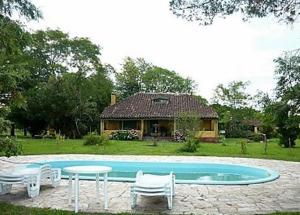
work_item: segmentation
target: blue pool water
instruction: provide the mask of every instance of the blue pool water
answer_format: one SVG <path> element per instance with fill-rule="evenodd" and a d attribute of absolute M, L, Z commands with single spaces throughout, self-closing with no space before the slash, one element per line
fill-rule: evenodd
<path fill-rule="evenodd" d="M 142 170 L 146 173 L 157 174 L 169 174 L 172 170 L 176 176 L 176 183 L 199 184 L 222 184 L 235 185 L 259 183 L 275 180 L 279 177 L 278 173 L 268 169 L 239 165 L 226 164 L 206 163 L 178 163 L 156 162 L 115 161 L 87 160 L 57 161 L 43 162 L 51 165 L 54 168 L 59 168 L 63 169 L 64 167 L 73 166 L 99 165 L 112 167 L 112 172 L 109 173 L 109 180 L 118 181 L 134 181 L 137 170 Z M 84 179 L 94 179 L 96 176 L 85 174 L 79 176 Z M 64 172 L 62 170 L 62 177 L 67 179 L 68 175 Z M 32 168 L 32 165 L 28 166 Z"/>

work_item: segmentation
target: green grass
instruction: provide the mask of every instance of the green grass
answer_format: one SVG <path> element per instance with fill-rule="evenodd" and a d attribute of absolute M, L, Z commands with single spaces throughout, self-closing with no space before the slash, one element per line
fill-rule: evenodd
<path fill-rule="evenodd" d="M 240 143 L 244 139 L 225 139 L 225 146 L 222 144 L 200 143 L 196 153 L 179 152 L 179 149 L 183 143 L 160 141 L 157 147 L 152 146 L 152 141 L 111 141 L 105 146 L 83 146 L 83 140 L 69 140 L 71 139 L 63 140 L 41 139 L 21 138 L 17 139 L 22 143 L 24 155 L 55 154 L 95 154 L 118 155 L 173 155 L 196 156 L 210 156 L 233 157 L 261 158 L 283 160 L 300 161 L 300 141 L 298 138 L 296 147 L 291 149 L 287 148 L 283 148 L 278 145 L 278 139 L 273 139 L 268 142 L 269 145 L 267 154 L 265 154 L 263 148 L 265 144 L 259 143 L 247 143 L 247 153 L 242 155 Z"/>
<path fill-rule="evenodd" d="M 48 215 L 70 215 L 75 214 L 74 212 L 61 210 L 57 210 L 41 208 L 33 208 L 21 206 L 13 205 L 8 203 L 2 202 L 0 202 L 0 207 L 1 215 L 20 215 L 18 214 L 27 215 L 41 215 L 39 214 Z M 276 212 L 269 215 L 299 215 L 300 213 L 300 212 Z M 90 214 L 97 215 L 104 215 L 109 213 L 87 213 L 79 212 L 78 215 L 86 215 Z M 117 213 L 120 215 L 128 215 L 131 213 Z"/>
<path fill-rule="evenodd" d="M 18 215 L 22 214 L 23 215 L 71 215 L 75 214 L 74 212 L 70 211 L 60 210 L 51 209 L 43 208 L 34 208 L 21 206 L 9 204 L 10 203 L 0 202 L 0 214 L 3 215 Z M 105 215 L 110 213 L 88 213 L 78 212 L 80 213 L 75 213 L 78 215 L 85 215 L 89 214 L 98 215 Z M 119 213 L 119 215 L 129 215 L 129 213 Z"/>

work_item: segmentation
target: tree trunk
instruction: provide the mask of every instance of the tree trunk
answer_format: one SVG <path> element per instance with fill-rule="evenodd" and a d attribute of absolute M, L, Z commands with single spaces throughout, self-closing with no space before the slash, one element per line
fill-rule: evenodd
<path fill-rule="evenodd" d="M 11 125 L 11 129 L 10 136 L 15 137 L 15 125 L 13 122 Z"/>

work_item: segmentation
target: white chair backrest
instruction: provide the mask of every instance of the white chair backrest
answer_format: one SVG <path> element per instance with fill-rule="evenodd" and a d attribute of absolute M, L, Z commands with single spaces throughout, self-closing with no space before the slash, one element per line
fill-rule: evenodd
<path fill-rule="evenodd" d="M 50 178 L 52 173 L 51 166 L 49 164 L 45 164 L 41 166 L 40 165 L 40 170 L 41 180 L 43 181 L 49 178 L 49 176 Z"/>
<path fill-rule="evenodd" d="M 14 175 L 10 173 L 0 173 L 0 182 L 7 183 L 11 182 L 15 183 L 19 182 L 23 182 L 25 177 L 23 176 L 25 175 Z"/>

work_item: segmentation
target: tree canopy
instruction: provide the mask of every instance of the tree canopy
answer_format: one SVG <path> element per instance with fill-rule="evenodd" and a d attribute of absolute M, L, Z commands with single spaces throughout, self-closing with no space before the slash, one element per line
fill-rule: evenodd
<path fill-rule="evenodd" d="M 22 83 L 28 74 L 28 70 L 25 69 L 28 62 L 27 56 L 24 51 L 25 50 L 30 39 L 30 35 L 19 22 L 12 19 L 13 15 L 19 15 L 19 18 L 24 18 L 28 20 L 35 20 L 42 17 L 40 12 L 29 0 L 0 0 L 0 135 L 10 127 L 11 123 L 7 118 L 10 111 L 10 105 L 19 106 L 24 105 L 24 100 L 22 94 Z M 6 156 L 16 155 L 21 153 L 21 147 L 16 141 L 8 137 L 6 138 L 0 138 L 0 152 L 4 152 Z"/>
<path fill-rule="evenodd" d="M 41 13 L 38 9 L 34 4 L 32 4 L 30 0 L 0 0 L 0 16 L 7 16 L 11 17 L 15 14 L 16 14 L 29 20 L 36 20 L 42 17 Z"/>
<path fill-rule="evenodd" d="M 234 108 L 242 107 L 246 106 L 249 99 L 250 99 L 250 95 L 245 91 L 247 87 L 249 84 L 249 82 L 237 81 L 231 81 L 226 87 L 222 84 L 220 84 L 215 88 L 214 92 L 213 103 L 216 103 L 228 106 Z"/>
<path fill-rule="evenodd" d="M 170 8 L 173 13 L 177 16 L 181 17 L 189 21 L 195 21 L 202 25 L 208 25 L 212 24 L 216 17 L 220 17 L 224 18 L 235 13 L 241 13 L 243 17 L 243 20 L 247 20 L 251 18 L 258 17 L 258 18 L 265 17 L 271 15 L 276 18 L 279 22 L 292 23 L 296 20 L 300 13 L 300 0 L 271 0 L 267 1 L 257 0 L 226 0 L 228 1 L 222 0 L 170 0 Z"/>
<path fill-rule="evenodd" d="M 295 145 L 295 141 L 300 133 L 300 50 L 298 49 L 293 51 L 287 52 L 281 57 L 274 59 L 277 67 L 275 72 L 277 80 L 277 85 L 276 89 L 277 99 L 271 106 L 275 121 L 278 127 L 278 131 L 280 134 L 280 142 L 283 146 L 288 147 L 292 147 Z"/>
<path fill-rule="evenodd" d="M 141 92 L 149 92 L 172 93 L 192 93 L 195 88 L 195 84 L 193 80 L 186 78 L 181 77 L 177 72 L 171 71 L 167 69 L 152 65 L 151 63 L 146 62 L 143 58 L 139 58 L 135 60 L 130 57 L 126 58 L 122 68 L 121 72 L 116 74 L 116 89 L 123 99 L 136 93 Z"/>
<path fill-rule="evenodd" d="M 86 38 L 70 38 L 68 34 L 58 30 L 49 30 L 43 31 L 38 31 L 31 34 L 31 39 L 25 50 L 26 55 L 28 59 L 26 66 L 29 75 L 23 80 L 22 84 L 23 94 L 26 101 L 25 105 L 21 107 L 11 106 L 12 110 L 10 114 L 10 119 L 23 127 L 28 128 L 32 135 L 38 135 L 48 128 L 54 129 L 61 134 L 72 138 L 79 137 L 87 133 L 87 131 L 97 129 L 98 117 L 97 117 L 109 102 L 110 96 L 112 89 L 112 82 L 108 76 L 108 70 L 101 63 L 99 58 L 100 54 L 100 47 L 94 44 Z"/>

